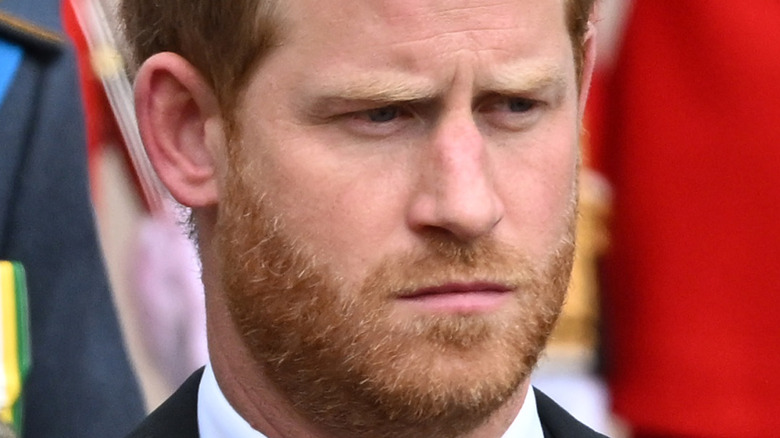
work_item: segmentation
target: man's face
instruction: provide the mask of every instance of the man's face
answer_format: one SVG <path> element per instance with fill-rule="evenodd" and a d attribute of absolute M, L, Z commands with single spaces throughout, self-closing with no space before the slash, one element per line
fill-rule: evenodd
<path fill-rule="evenodd" d="M 251 79 L 235 116 L 240 134 L 232 141 L 216 229 L 223 285 L 233 317 L 261 372 L 308 418 L 321 426 L 374 436 L 404 436 L 403 431 L 416 430 L 410 436 L 454 436 L 479 425 L 525 382 L 559 311 L 571 266 L 578 148 L 578 95 L 571 47 L 564 20 L 563 0 L 539 1 L 302 1 L 288 2 L 284 43 L 263 60 Z"/>

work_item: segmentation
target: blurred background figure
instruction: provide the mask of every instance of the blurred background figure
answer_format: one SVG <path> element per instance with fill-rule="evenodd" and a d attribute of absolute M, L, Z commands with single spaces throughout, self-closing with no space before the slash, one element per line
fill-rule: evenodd
<path fill-rule="evenodd" d="M 126 355 L 98 242 L 88 188 L 86 143 L 74 53 L 62 30 L 59 0 L 0 0 L 0 42 L 10 55 L 1 61 L 5 79 L 0 102 L 0 259 L 19 261 L 27 273 L 32 354 L 32 365 L 23 389 L 25 403 L 22 436 L 26 438 L 90 437 L 99 438 L 122 435 L 143 416 L 144 410 L 138 387 Z"/>
<path fill-rule="evenodd" d="M 780 290 L 780 107 L 780 2 L 775 0 L 729 1 L 689 0 L 682 2 L 634 0 L 620 44 L 609 67 L 603 70 L 591 102 L 591 139 L 595 146 L 597 166 L 608 176 L 614 195 L 611 248 L 605 268 L 603 305 L 605 346 L 604 364 L 614 411 L 629 423 L 635 437 L 775 437 L 780 429 L 780 380 L 776 374 L 780 359 L 780 318 L 776 315 Z"/>

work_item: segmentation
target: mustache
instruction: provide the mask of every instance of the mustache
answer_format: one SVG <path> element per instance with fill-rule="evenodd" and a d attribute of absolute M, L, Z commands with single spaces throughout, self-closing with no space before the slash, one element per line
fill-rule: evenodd
<path fill-rule="evenodd" d="M 487 237 L 473 242 L 464 242 L 439 236 L 426 238 L 426 243 L 417 249 L 386 257 L 375 268 L 366 280 L 363 288 L 369 293 L 377 293 L 380 289 L 383 295 L 401 297 L 414 295 L 421 289 L 434 288 L 444 285 L 470 285 L 481 284 L 490 285 L 506 290 L 516 290 L 528 288 L 541 277 L 545 277 L 548 260 L 532 260 L 521 250 Z M 557 253 L 551 256 L 557 261 Z"/>

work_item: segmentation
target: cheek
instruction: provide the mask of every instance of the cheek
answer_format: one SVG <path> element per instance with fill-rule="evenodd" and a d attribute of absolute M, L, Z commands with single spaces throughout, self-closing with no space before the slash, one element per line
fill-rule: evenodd
<path fill-rule="evenodd" d="M 403 215 L 403 168 L 392 164 L 390 158 L 378 156 L 353 156 L 339 151 L 338 146 L 305 136 L 276 137 L 265 149 L 256 182 L 265 188 L 265 197 L 274 212 L 282 216 L 287 233 L 301 239 L 317 257 L 323 257 L 344 276 L 358 269 L 374 255 L 385 249 L 390 234 L 394 233 Z"/>
<path fill-rule="evenodd" d="M 576 136 L 557 136 L 553 141 L 549 138 L 531 153 L 518 157 L 506 157 L 502 162 L 509 163 L 502 168 L 498 180 L 501 181 L 501 195 L 505 204 L 505 226 L 513 236 L 521 241 L 523 246 L 536 253 L 543 253 L 557 245 L 559 240 L 568 230 L 573 207 L 572 203 L 575 198 L 578 154 Z"/>
<path fill-rule="evenodd" d="M 398 234 L 401 215 L 396 198 L 387 190 L 375 190 L 375 185 L 342 184 L 331 182 L 302 188 L 297 186 L 299 193 L 284 197 L 294 202 L 283 207 L 287 216 L 285 224 L 289 232 L 301 238 L 310 251 L 329 266 L 335 274 L 342 278 L 346 287 L 357 286 L 371 268 L 386 254 L 398 250 L 393 246 L 398 240 L 392 238 Z"/>

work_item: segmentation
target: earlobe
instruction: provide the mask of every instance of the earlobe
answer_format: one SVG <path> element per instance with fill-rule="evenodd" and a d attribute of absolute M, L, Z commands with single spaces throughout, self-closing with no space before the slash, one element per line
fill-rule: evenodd
<path fill-rule="evenodd" d="M 222 120 L 217 99 L 213 91 L 194 66 L 178 55 L 166 52 L 153 55 L 142 65 L 136 77 L 135 88 L 136 113 L 142 138 L 151 162 L 161 180 L 178 202 L 189 207 L 203 207 L 215 204 L 218 198 L 217 168 L 219 158 L 224 147 L 224 136 Z"/>

